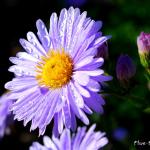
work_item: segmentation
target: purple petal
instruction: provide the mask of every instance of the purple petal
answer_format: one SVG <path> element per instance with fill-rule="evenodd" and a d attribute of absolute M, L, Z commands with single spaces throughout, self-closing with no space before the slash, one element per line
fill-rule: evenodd
<path fill-rule="evenodd" d="M 90 79 L 88 84 L 87 87 L 90 91 L 97 92 L 100 90 L 100 84 L 94 80 Z"/>
<path fill-rule="evenodd" d="M 60 15 L 58 23 L 58 32 L 60 41 L 61 47 L 64 47 L 65 43 L 65 36 L 66 32 L 67 20 L 67 10 L 66 9 L 62 9 L 62 12 L 61 10 Z"/>
<path fill-rule="evenodd" d="M 77 43 L 81 43 L 79 37 L 79 35 L 81 32 L 82 27 L 86 17 L 87 13 L 88 12 L 84 12 L 79 16 L 78 17 L 74 23 L 74 29 L 72 35 L 72 39 L 71 44 L 69 50 L 70 48 L 70 52 L 76 51 L 78 48 L 79 44 Z"/>
<path fill-rule="evenodd" d="M 98 40 L 97 38 L 93 44 L 93 46 L 97 48 L 105 42 L 111 37 L 109 36 L 102 36 L 104 37 L 99 37 Z"/>
<path fill-rule="evenodd" d="M 61 148 L 64 150 L 71 150 L 71 142 L 70 131 L 66 129 L 66 131 L 65 129 L 60 137 L 61 144 Z"/>
<path fill-rule="evenodd" d="M 87 85 L 89 81 L 89 77 L 86 73 L 86 72 L 81 71 L 83 72 L 80 71 L 76 71 L 74 75 L 73 76 L 74 80 L 77 82 L 81 85 L 86 86 Z M 84 80 L 83 81 L 83 79 L 84 79 Z"/>
<path fill-rule="evenodd" d="M 91 97 L 89 98 L 85 98 L 85 102 L 87 105 L 89 107 L 95 111 L 95 112 L 99 113 L 103 113 L 103 110 L 102 105 L 104 104 L 104 100 L 96 93 L 91 93 Z"/>
<path fill-rule="evenodd" d="M 75 64 L 75 68 L 73 69 L 77 69 L 83 67 L 85 65 L 87 65 L 93 61 L 93 56 L 89 56 L 85 58 L 80 61 L 77 61 L 79 62 Z"/>
<path fill-rule="evenodd" d="M 72 109 L 70 107 L 71 113 L 71 128 L 73 132 L 76 130 L 77 125 L 75 115 Z"/>
<path fill-rule="evenodd" d="M 37 34 L 42 44 L 46 51 L 47 53 L 49 51 L 51 44 L 50 38 L 49 37 L 48 32 L 45 25 L 42 20 L 39 19 L 38 21 L 37 19 L 36 26 L 38 30 Z"/>
<path fill-rule="evenodd" d="M 74 101 L 74 97 L 73 99 L 74 96 L 73 96 L 71 91 L 68 89 L 68 97 L 70 100 L 71 107 L 74 112 L 77 116 L 79 118 L 87 125 L 89 124 L 89 121 L 87 117 L 83 111 L 78 107 Z"/>
<path fill-rule="evenodd" d="M 70 105 L 67 99 L 63 108 L 64 118 L 65 118 L 64 122 L 65 120 L 65 126 L 68 128 L 72 127 L 71 126 L 71 116 L 72 118 L 70 110 Z"/>
<path fill-rule="evenodd" d="M 58 132 L 61 133 L 62 133 L 63 129 L 63 115 L 61 110 L 60 112 L 58 112 L 57 118 L 58 122 L 57 120 L 58 124 L 57 127 L 58 125 Z"/>
<path fill-rule="evenodd" d="M 67 21 L 68 19 L 67 23 L 66 30 L 66 37 L 65 35 L 66 39 L 65 37 L 66 42 L 64 47 L 67 52 L 69 49 L 70 43 L 71 45 L 71 40 L 73 28 L 74 20 L 75 16 L 74 12 L 74 8 L 72 7 L 70 7 L 68 11 Z"/>
<path fill-rule="evenodd" d="M 37 50 L 33 53 L 37 54 L 40 53 L 41 55 L 39 56 L 43 55 L 41 56 L 45 55 L 44 56 L 46 55 L 46 51 L 45 50 L 40 43 L 37 38 L 34 34 L 33 32 L 28 32 L 27 34 L 27 38 L 30 43 L 37 49 L 34 50 Z M 30 47 L 31 47 L 31 46 L 30 45 Z"/>
<path fill-rule="evenodd" d="M 91 71 L 96 69 L 102 65 L 104 61 L 104 59 L 103 58 L 100 58 L 96 59 L 92 59 L 94 60 L 90 63 L 76 70 L 81 71 L 90 71 L 91 69 Z"/>
<path fill-rule="evenodd" d="M 54 50 L 58 50 L 58 48 L 60 48 L 58 44 L 59 44 L 58 31 L 58 27 L 57 29 L 58 25 L 57 26 L 58 22 L 58 18 L 56 13 L 52 13 L 51 17 L 50 18 L 50 26 L 49 35 L 52 41 L 53 48 Z"/>
<path fill-rule="evenodd" d="M 72 93 L 74 100 L 74 101 L 79 108 L 83 108 L 84 106 L 84 102 L 83 98 L 80 93 L 79 93 L 77 89 L 74 85 L 74 84 L 70 82 L 70 85 Z"/>
<path fill-rule="evenodd" d="M 57 148 L 53 142 L 48 136 L 44 136 L 43 138 L 43 142 L 46 147 L 53 150 L 57 150 Z"/>
<path fill-rule="evenodd" d="M 77 88 L 79 93 L 85 97 L 88 97 L 86 98 L 90 97 L 90 94 L 88 90 L 87 90 L 79 84 L 76 82 L 74 82 L 75 87 Z"/>
<path fill-rule="evenodd" d="M 86 131 L 86 127 L 80 128 L 79 126 L 77 132 L 77 133 L 74 139 L 73 145 L 73 149 L 76 150 L 74 149 L 79 149 L 81 142 L 84 136 Z"/>

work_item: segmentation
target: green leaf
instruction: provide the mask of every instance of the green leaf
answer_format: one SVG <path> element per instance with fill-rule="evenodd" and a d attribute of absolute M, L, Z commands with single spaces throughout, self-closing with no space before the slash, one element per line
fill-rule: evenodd
<path fill-rule="evenodd" d="M 144 109 L 145 114 L 146 113 L 150 113 L 150 107 L 146 107 L 148 108 Z"/>

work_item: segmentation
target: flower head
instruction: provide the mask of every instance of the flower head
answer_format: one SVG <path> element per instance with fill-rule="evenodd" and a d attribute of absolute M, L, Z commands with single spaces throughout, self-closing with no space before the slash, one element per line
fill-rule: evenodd
<path fill-rule="evenodd" d="M 101 112 L 103 111 L 102 106 L 104 102 L 103 98 L 97 93 L 100 89 L 99 82 L 110 80 L 110 77 L 103 75 L 104 71 L 98 68 L 103 64 L 103 59 L 94 57 L 97 52 L 97 48 L 105 42 L 106 42 L 109 37 L 105 36 L 101 36 L 101 32 L 98 32 L 102 24 L 100 21 L 96 21 L 86 18 L 86 11 L 80 14 L 80 10 L 77 8 L 70 7 L 69 10 L 63 9 L 60 14 L 59 19 L 55 13 L 53 13 L 50 18 L 50 28 L 48 32 L 44 24 L 41 20 L 37 20 L 36 24 L 38 32 L 37 31 L 38 38 L 31 32 L 26 33 L 28 41 L 24 39 L 20 39 L 20 43 L 27 52 L 19 52 L 16 57 L 11 57 L 9 60 L 15 64 L 9 68 L 9 71 L 14 72 L 16 77 L 4 86 L 12 92 L 12 98 L 17 99 L 12 108 L 15 118 L 20 121 L 24 119 L 24 126 L 30 121 L 32 121 L 31 130 L 39 128 L 39 135 L 44 134 L 46 127 L 54 117 L 54 133 L 57 134 L 62 132 L 64 126 L 73 130 L 76 128 L 76 122 L 75 115 L 86 124 L 90 124 L 85 112 L 91 115 L 92 111 Z"/>
<path fill-rule="evenodd" d="M 117 78 L 122 82 L 127 81 L 135 75 L 136 69 L 136 68 L 131 58 L 127 55 L 121 55 L 118 60 L 117 63 L 116 70 Z"/>
<path fill-rule="evenodd" d="M 8 98 L 9 97 L 9 93 L 6 94 L 2 95 L 0 98 L 0 138 L 2 138 L 4 136 L 5 132 L 6 129 L 9 124 L 8 125 L 9 121 L 8 123 L 9 120 L 7 119 L 11 119 L 9 117 L 11 113 L 10 113 L 9 109 L 13 102 L 14 101 Z"/>
<path fill-rule="evenodd" d="M 79 127 L 76 135 L 73 135 L 71 138 L 70 131 L 71 130 L 66 129 L 63 131 L 60 137 L 61 138 L 52 137 L 52 141 L 48 136 L 44 136 L 43 140 L 44 144 L 44 145 L 39 144 L 38 142 L 34 142 L 30 148 L 28 149 L 33 150 L 57 150 L 85 150 L 97 150 L 103 147 L 108 143 L 108 139 L 105 137 L 103 136 L 106 134 L 99 131 L 98 132 L 94 132 L 94 130 L 96 126 L 94 125 L 90 127 L 86 134 L 86 127 L 82 127 L 82 128 Z"/>
<path fill-rule="evenodd" d="M 141 33 L 138 37 L 137 40 L 137 44 L 140 57 L 141 62 L 144 67 L 149 68 L 150 68 L 150 33 L 146 33 L 142 32 Z"/>

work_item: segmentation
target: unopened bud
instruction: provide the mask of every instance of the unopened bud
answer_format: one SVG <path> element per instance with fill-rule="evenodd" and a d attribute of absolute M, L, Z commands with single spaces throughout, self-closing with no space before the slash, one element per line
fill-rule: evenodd
<path fill-rule="evenodd" d="M 101 57 L 105 59 L 108 59 L 108 44 L 106 42 L 103 44 L 98 48 L 96 57 Z"/>
<path fill-rule="evenodd" d="M 121 55 L 118 60 L 117 63 L 116 69 L 116 73 L 118 80 L 119 80 L 124 83 L 124 82 L 128 82 L 130 78 L 131 78 L 135 75 L 136 71 L 136 69 L 135 65 L 132 60 L 128 55 Z"/>
<path fill-rule="evenodd" d="M 137 38 L 137 42 L 138 50 L 140 58 L 141 63 L 145 68 L 150 69 L 150 33 L 146 33 L 142 32 L 141 33 Z"/>

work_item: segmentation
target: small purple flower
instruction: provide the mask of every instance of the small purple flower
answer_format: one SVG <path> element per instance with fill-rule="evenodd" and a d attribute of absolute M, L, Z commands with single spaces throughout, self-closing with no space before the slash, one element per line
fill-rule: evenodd
<path fill-rule="evenodd" d="M 98 32 L 102 25 L 101 21 L 96 21 L 86 18 L 87 12 L 80 13 L 80 9 L 71 7 L 70 6 L 69 10 L 63 9 L 58 18 L 56 13 L 53 13 L 50 18 L 50 28 L 48 32 L 42 20 L 37 20 L 36 24 L 38 32 L 37 31 L 38 39 L 33 32 L 27 32 L 27 37 L 28 41 L 24 39 L 20 39 L 20 43 L 27 52 L 19 52 L 16 57 L 11 57 L 9 60 L 15 64 L 9 68 L 9 72 L 14 72 L 16 76 L 13 80 L 5 84 L 6 89 L 11 90 L 13 99 L 17 99 L 12 108 L 15 118 L 19 121 L 24 120 L 24 127 L 30 121 L 32 121 L 30 130 L 33 130 L 39 127 L 39 134 L 43 135 L 46 129 L 46 127 L 54 117 L 54 130 L 55 134 L 61 133 L 64 126 L 73 130 L 76 130 L 76 116 L 87 125 L 90 123 L 85 113 L 91 114 L 93 111 L 101 113 L 103 110 L 102 106 L 105 102 L 99 93 L 100 87 L 99 82 L 109 81 L 112 78 L 104 75 L 104 71 L 98 68 L 103 64 L 104 60 L 101 58 L 94 58 L 98 47 L 108 40 L 109 36 L 101 36 L 101 32 Z"/>
<path fill-rule="evenodd" d="M 109 56 L 108 51 L 108 45 L 106 41 L 105 43 L 98 48 L 96 57 L 98 58 L 101 57 L 105 59 L 108 59 L 108 54 Z"/>
<path fill-rule="evenodd" d="M 7 97 L 9 97 L 9 93 L 5 94 L 0 97 L 0 138 L 2 138 L 4 136 L 6 129 L 9 124 L 8 119 L 11 119 L 9 117 L 11 113 L 10 113 L 9 109 L 13 102 L 12 100 Z"/>
<path fill-rule="evenodd" d="M 136 72 L 136 68 L 135 65 L 132 60 L 128 55 L 121 55 L 118 60 L 117 62 L 116 71 L 117 76 L 118 80 L 120 80 L 122 82 L 127 81 L 134 76 Z"/>
<path fill-rule="evenodd" d="M 116 128 L 113 133 L 113 136 L 116 140 L 121 141 L 125 139 L 126 138 L 128 133 L 126 129 L 124 128 L 123 128 L 119 127 L 121 128 Z"/>
<path fill-rule="evenodd" d="M 44 136 L 43 141 L 44 145 L 39 144 L 38 142 L 34 142 L 30 148 L 28 149 L 31 150 L 97 150 L 103 147 L 108 143 L 108 139 L 105 137 L 103 136 L 106 134 L 99 131 L 98 132 L 94 132 L 94 130 L 96 126 L 94 125 L 90 127 L 86 134 L 86 127 L 79 127 L 76 135 L 74 134 L 71 138 L 70 131 L 71 130 L 66 129 L 63 131 L 59 139 L 54 136 L 53 135 L 51 140 L 48 136 Z"/>
<path fill-rule="evenodd" d="M 150 33 L 146 33 L 142 32 L 141 33 L 137 38 L 137 44 L 140 57 L 141 62 L 144 67 L 149 68 L 150 68 Z"/>

